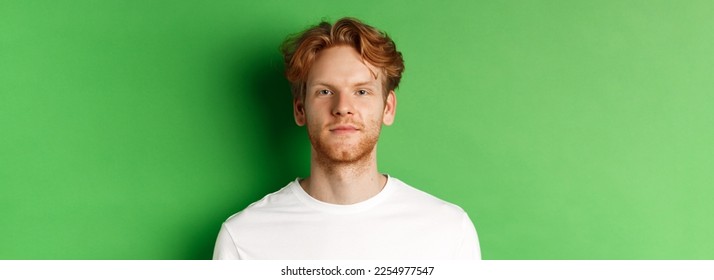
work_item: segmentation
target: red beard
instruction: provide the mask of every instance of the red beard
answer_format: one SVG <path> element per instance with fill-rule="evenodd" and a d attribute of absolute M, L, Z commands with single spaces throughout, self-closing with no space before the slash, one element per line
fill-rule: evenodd
<path fill-rule="evenodd" d="M 381 129 L 380 121 L 366 126 L 358 125 L 361 129 L 356 132 L 352 135 L 345 136 L 333 135 L 327 128 L 319 129 L 315 129 L 308 124 L 308 135 L 316 154 L 317 161 L 330 166 L 354 164 L 368 159 L 375 148 L 378 140 Z"/>

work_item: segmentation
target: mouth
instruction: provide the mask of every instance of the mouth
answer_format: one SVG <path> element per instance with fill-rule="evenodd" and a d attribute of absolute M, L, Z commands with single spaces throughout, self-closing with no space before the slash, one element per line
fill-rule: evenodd
<path fill-rule="evenodd" d="M 356 126 L 350 125 L 337 125 L 339 126 L 334 126 L 329 128 L 329 131 L 335 133 L 340 134 L 351 133 L 359 131 L 359 130 Z"/>

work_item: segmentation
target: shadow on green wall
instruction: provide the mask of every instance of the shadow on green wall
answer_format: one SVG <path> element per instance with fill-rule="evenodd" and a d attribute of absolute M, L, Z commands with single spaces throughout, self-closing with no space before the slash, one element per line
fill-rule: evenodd
<path fill-rule="evenodd" d="M 235 184 L 235 191 L 223 195 L 230 196 L 228 204 L 211 210 L 211 216 L 195 225 L 196 232 L 190 236 L 193 243 L 186 253 L 185 259 L 211 259 L 215 240 L 221 224 L 225 219 L 268 194 L 276 191 L 299 176 L 304 178 L 309 170 L 309 143 L 305 130 L 294 123 L 291 100 L 290 87 L 283 74 L 284 68 L 277 44 L 268 45 L 264 43 L 259 46 L 253 46 L 245 53 L 236 54 L 234 59 L 227 59 L 228 69 L 225 74 L 226 93 L 224 100 L 235 103 L 237 110 L 245 110 L 245 112 L 236 112 L 232 115 L 237 118 L 251 115 L 251 120 L 237 119 L 236 123 L 248 121 L 257 125 L 255 131 L 241 131 L 242 136 L 252 140 L 234 144 L 251 146 L 240 149 L 248 152 L 233 160 L 235 166 L 250 166 L 250 178 L 240 178 Z M 254 37 L 240 42 L 257 41 Z M 245 46 L 236 49 L 245 50 Z"/>
<path fill-rule="evenodd" d="M 255 51 L 250 60 L 239 62 L 234 76 L 251 85 L 248 94 L 251 104 L 245 104 L 254 108 L 255 118 L 259 124 L 261 133 L 254 135 L 258 141 L 253 154 L 253 162 L 262 164 L 260 171 L 254 174 L 258 180 L 259 184 L 254 186 L 259 198 L 284 186 L 290 181 L 303 172 L 308 171 L 309 155 L 309 144 L 305 129 L 295 124 L 292 111 L 292 100 L 289 84 L 284 76 L 284 68 L 281 56 L 275 45 L 268 48 L 263 48 Z"/>

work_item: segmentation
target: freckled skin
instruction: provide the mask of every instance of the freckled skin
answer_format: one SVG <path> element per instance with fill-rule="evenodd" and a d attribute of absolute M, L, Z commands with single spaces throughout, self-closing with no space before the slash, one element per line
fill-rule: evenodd
<path fill-rule="evenodd" d="M 304 104 L 300 104 L 304 113 L 299 116 L 296 112 L 296 122 L 300 125 L 307 124 L 307 129 L 316 159 L 319 163 L 328 167 L 350 164 L 359 164 L 369 160 L 376 155 L 376 146 L 381 130 L 382 123 L 391 124 L 394 115 L 384 116 L 387 103 L 384 98 L 383 77 L 381 71 L 362 61 L 359 55 L 353 48 L 346 46 L 337 46 L 321 51 L 312 66 L 307 79 L 307 89 Z M 335 133 L 329 129 L 339 125 L 352 125 L 358 129 L 353 133 Z"/>
<path fill-rule="evenodd" d="M 300 181 L 301 186 L 310 196 L 324 202 L 336 204 L 351 204 L 363 201 L 379 193 L 386 184 L 388 178 L 379 172 L 377 166 L 377 143 L 381 130 L 381 125 L 392 125 L 396 110 L 396 96 L 392 90 L 386 91 L 383 87 L 385 79 L 383 71 L 363 61 L 358 53 L 351 46 L 333 46 L 319 52 L 308 73 L 304 100 L 298 99 L 293 100 L 293 110 L 296 123 L 301 126 L 307 126 L 308 135 L 312 145 L 311 157 L 310 176 Z"/>

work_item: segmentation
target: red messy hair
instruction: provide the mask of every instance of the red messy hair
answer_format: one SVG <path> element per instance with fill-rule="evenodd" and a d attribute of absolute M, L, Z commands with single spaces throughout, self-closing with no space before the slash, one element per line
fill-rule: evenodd
<path fill-rule="evenodd" d="M 384 82 L 386 93 L 398 87 L 404 67 L 404 63 L 401 52 L 397 51 L 395 43 L 385 33 L 354 18 L 347 17 L 336 21 L 333 25 L 324 21 L 300 33 L 290 37 L 282 44 L 281 49 L 284 56 L 286 78 L 290 81 L 293 98 L 304 100 L 307 76 L 314 61 L 320 51 L 334 46 L 345 45 L 353 47 L 361 56 L 363 60 L 382 70 L 386 77 Z"/>

